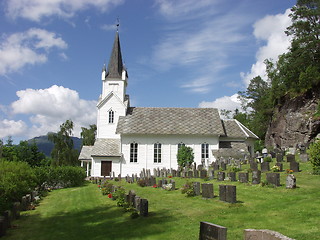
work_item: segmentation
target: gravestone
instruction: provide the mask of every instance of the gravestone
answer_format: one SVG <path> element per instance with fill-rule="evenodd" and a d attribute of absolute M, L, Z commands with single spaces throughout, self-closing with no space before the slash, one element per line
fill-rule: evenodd
<path fill-rule="evenodd" d="M 280 186 L 280 173 L 266 173 L 266 179 L 269 185 L 270 184 L 271 184 L 275 186 Z"/>
<path fill-rule="evenodd" d="M 281 233 L 266 229 L 261 229 L 263 230 L 257 229 L 245 229 L 244 232 L 244 240 L 295 240 L 293 239 L 288 237 L 281 234 Z"/>
<path fill-rule="evenodd" d="M 258 166 L 257 162 L 253 161 L 251 161 L 250 164 L 250 168 L 253 172 L 254 171 L 258 170 Z"/>
<path fill-rule="evenodd" d="M 230 185 L 226 185 L 226 202 L 231 203 L 236 203 L 236 186 Z"/>
<path fill-rule="evenodd" d="M 239 181 L 242 183 L 248 183 L 249 179 L 249 174 L 244 172 L 239 172 Z"/>
<path fill-rule="evenodd" d="M 136 194 L 134 190 L 130 190 L 129 193 L 129 206 L 133 206 L 134 204 Z"/>
<path fill-rule="evenodd" d="M 295 161 L 295 155 L 291 154 L 287 154 L 286 156 L 287 158 L 287 162 L 290 162 Z"/>
<path fill-rule="evenodd" d="M 221 169 L 224 171 L 226 171 L 226 163 L 222 162 L 221 165 Z"/>
<path fill-rule="evenodd" d="M 140 199 L 142 199 L 138 196 L 135 196 L 134 203 L 134 205 L 133 205 L 136 210 L 140 212 Z"/>
<path fill-rule="evenodd" d="M 3 212 L 3 215 L 5 219 L 4 223 L 5 221 L 5 228 L 7 229 L 11 227 L 11 211 L 7 210 Z"/>
<path fill-rule="evenodd" d="M 201 183 L 202 193 L 202 197 L 205 198 L 212 198 L 214 197 L 214 193 L 213 184 L 211 183 L 203 183 L 202 185 Z"/>
<path fill-rule="evenodd" d="M 225 227 L 214 224 L 207 222 L 200 222 L 200 227 L 199 240 L 227 240 L 227 228 Z"/>
<path fill-rule="evenodd" d="M 22 211 L 26 211 L 28 207 L 27 199 L 26 196 L 23 196 L 21 199 L 21 209 Z"/>
<path fill-rule="evenodd" d="M 213 166 L 214 171 L 219 171 L 220 168 L 218 163 L 214 163 Z"/>
<path fill-rule="evenodd" d="M 188 171 L 188 176 L 189 178 L 193 178 L 193 171 L 189 170 L 191 171 Z"/>
<path fill-rule="evenodd" d="M 194 178 L 199 178 L 199 171 L 195 169 L 193 171 Z"/>
<path fill-rule="evenodd" d="M 299 172 L 299 163 L 294 161 L 290 162 L 290 170 L 292 170 L 294 172 Z"/>
<path fill-rule="evenodd" d="M 140 216 L 142 216 L 147 217 L 148 215 L 148 200 L 146 199 L 140 199 Z"/>
<path fill-rule="evenodd" d="M 296 187 L 296 178 L 293 174 L 289 174 L 286 179 L 286 188 L 291 189 L 297 188 Z"/>
<path fill-rule="evenodd" d="M 150 179 L 150 186 L 152 186 L 156 185 L 156 178 L 153 176 L 151 176 Z"/>
<path fill-rule="evenodd" d="M 15 202 L 14 201 L 12 210 L 12 214 L 14 218 L 15 219 L 19 219 L 20 217 L 20 202 Z"/>
<path fill-rule="evenodd" d="M 0 217 L 0 237 L 5 236 L 6 234 L 6 226 L 5 228 L 6 224 L 5 221 L 5 217 L 1 216 Z"/>
<path fill-rule="evenodd" d="M 302 162 L 306 162 L 310 159 L 309 158 L 307 153 L 304 153 L 300 154 L 300 161 Z"/>
<path fill-rule="evenodd" d="M 253 171 L 252 174 L 252 184 L 260 184 L 261 180 L 261 171 L 259 170 L 255 171 Z"/>
<path fill-rule="evenodd" d="M 270 163 L 268 162 L 264 162 L 262 163 L 261 164 L 261 172 L 266 172 L 270 171 Z"/>
<path fill-rule="evenodd" d="M 224 181 L 225 177 L 225 172 L 218 172 L 217 176 L 217 180 L 220 181 Z"/>
<path fill-rule="evenodd" d="M 208 173 L 209 179 L 212 180 L 214 179 L 214 170 L 210 169 L 209 168 Z"/>
<path fill-rule="evenodd" d="M 219 185 L 219 200 L 222 201 L 226 201 L 226 185 Z"/>
<path fill-rule="evenodd" d="M 193 188 L 196 195 L 199 196 L 200 194 L 200 182 L 194 182 L 193 184 Z"/>
<path fill-rule="evenodd" d="M 272 158 L 276 158 L 276 153 L 274 151 L 270 151 L 270 154 Z"/>
<path fill-rule="evenodd" d="M 278 162 L 274 165 L 279 167 L 279 171 L 282 172 L 283 170 L 283 164 L 280 162 Z"/>
<path fill-rule="evenodd" d="M 283 155 L 281 153 L 277 153 L 276 156 L 276 161 L 279 162 L 283 162 Z"/>
<path fill-rule="evenodd" d="M 229 171 L 228 176 L 231 182 L 232 181 L 237 181 L 236 178 L 236 172 L 230 172 Z"/>
<path fill-rule="evenodd" d="M 200 178 L 203 179 L 207 177 L 207 171 L 205 170 L 201 170 L 200 173 Z M 200 166 L 200 165 L 199 164 L 199 166 Z"/>
<path fill-rule="evenodd" d="M 170 179 L 172 180 L 170 180 L 171 186 L 172 184 L 171 190 L 176 190 L 176 185 L 175 180 Z"/>
<path fill-rule="evenodd" d="M 177 170 L 172 170 L 172 176 L 175 177 L 177 176 Z"/>
<path fill-rule="evenodd" d="M 162 188 L 163 183 L 162 179 L 159 179 L 158 182 L 158 187 Z"/>

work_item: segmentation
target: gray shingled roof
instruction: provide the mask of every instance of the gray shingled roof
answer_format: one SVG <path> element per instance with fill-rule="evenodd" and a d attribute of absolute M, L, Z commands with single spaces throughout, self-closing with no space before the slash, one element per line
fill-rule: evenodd
<path fill-rule="evenodd" d="M 116 32 L 116 34 L 114 42 L 113 47 L 110 58 L 106 75 L 107 78 L 121 78 L 123 69 L 124 69 L 121 52 L 119 36 L 118 32 Z"/>
<path fill-rule="evenodd" d="M 232 119 L 233 120 L 222 120 L 222 124 L 225 132 L 225 135 L 224 136 L 232 138 L 245 138 L 243 139 L 250 138 L 257 138 L 255 139 L 259 138 L 248 129 L 246 127 L 236 120 Z"/>
<path fill-rule="evenodd" d="M 78 158 L 80 160 L 91 160 L 91 154 L 93 147 L 94 146 L 82 146 L 82 148 L 80 154 Z"/>
<path fill-rule="evenodd" d="M 220 142 L 219 143 L 219 150 L 213 150 L 212 153 L 215 157 L 227 157 L 240 158 L 244 156 L 244 154 L 250 155 L 249 154 L 249 152 L 247 146 L 244 142 L 237 142 L 225 141 L 227 142 L 222 141 Z"/>
<path fill-rule="evenodd" d="M 91 152 L 91 156 L 121 156 L 120 149 L 120 139 L 109 139 L 99 138 L 97 139 L 96 139 L 95 143 Z"/>
<path fill-rule="evenodd" d="M 216 135 L 214 136 L 224 135 L 224 133 L 218 110 L 213 108 L 142 108 L 129 108 L 126 116 L 118 118 L 119 120 L 116 132 L 122 134 L 158 134 L 197 135 Z"/>

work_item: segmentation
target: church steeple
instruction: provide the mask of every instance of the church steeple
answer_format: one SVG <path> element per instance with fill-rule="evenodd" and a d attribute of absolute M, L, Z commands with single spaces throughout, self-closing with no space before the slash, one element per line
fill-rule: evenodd
<path fill-rule="evenodd" d="M 122 58 L 120 44 L 119 35 L 118 30 L 116 33 L 114 42 L 113 47 L 110 58 L 106 75 L 106 78 L 122 78 L 122 73 L 124 69 Z"/>

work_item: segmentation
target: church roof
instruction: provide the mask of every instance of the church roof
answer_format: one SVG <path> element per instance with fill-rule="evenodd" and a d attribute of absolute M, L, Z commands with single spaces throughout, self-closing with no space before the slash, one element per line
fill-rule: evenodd
<path fill-rule="evenodd" d="M 219 149 L 217 150 L 212 150 L 212 154 L 216 157 L 227 157 L 240 158 L 244 156 L 244 154 L 248 155 L 250 154 L 248 150 L 247 145 L 243 142 L 222 141 L 221 141 L 219 143 Z"/>
<path fill-rule="evenodd" d="M 95 142 L 91 152 L 91 156 L 121 156 L 120 147 L 120 139 L 111 139 L 97 138 Z"/>
<path fill-rule="evenodd" d="M 78 158 L 80 160 L 91 160 L 91 154 L 93 147 L 94 146 L 82 146 L 82 148 L 80 154 Z"/>
<path fill-rule="evenodd" d="M 113 47 L 110 58 L 106 75 L 107 78 L 121 78 L 123 69 L 124 69 L 121 52 L 119 36 L 119 34 L 117 30 L 114 42 Z"/>
<path fill-rule="evenodd" d="M 119 118 L 119 120 L 116 133 L 125 134 L 161 134 L 165 135 L 169 134 L 186 135 L 213 135 L 217 136 L 224 135 L 224 132 L 218 110 L 213 108 L 151 108 L 133 107 L 128 109 L 127 115 Z"/>
<path fill-rule="evenodd" d="M 230 120 L 222 120 L 222 124 L 225 132 L 225 137 L 234 138 L 251 138 L 258 139 L 258 137 L 242 124 L 238 121 L 234 119 Z"/>

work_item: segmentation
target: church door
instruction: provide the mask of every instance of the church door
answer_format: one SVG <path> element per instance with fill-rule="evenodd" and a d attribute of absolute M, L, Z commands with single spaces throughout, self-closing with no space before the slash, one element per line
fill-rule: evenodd
<path fill-rule="evenodd" d="M 110 176 L 110 175 L 112 168 L 112 162 L 110 161 L 101 161 L 101 176 Z"/>

